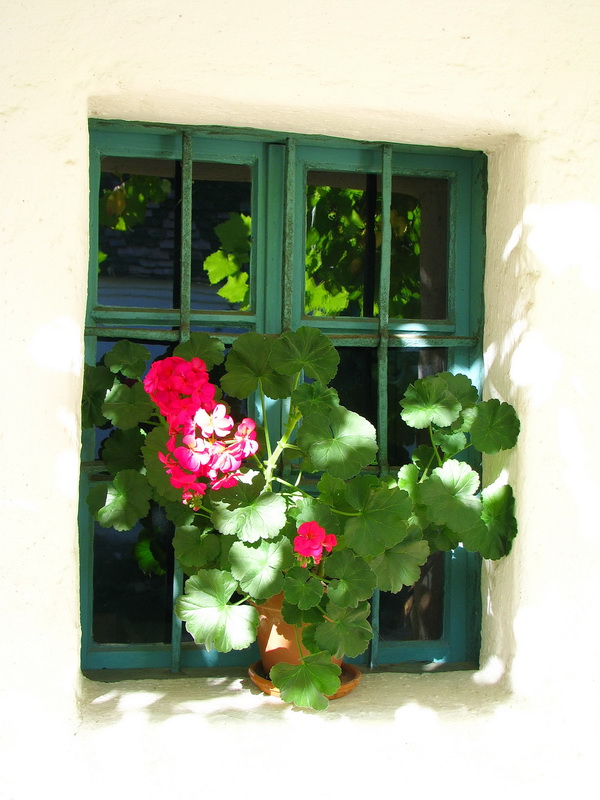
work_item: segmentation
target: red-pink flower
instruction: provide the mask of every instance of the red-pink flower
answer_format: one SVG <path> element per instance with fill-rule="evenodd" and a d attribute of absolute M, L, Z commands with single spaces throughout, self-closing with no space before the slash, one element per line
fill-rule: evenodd
<path fill-rule="evenodd" d="M 303 558 L 312 558 L 315 564 L 319 564 L 321 560 L 323 549 L 326 549 L 329 553 L 337 543 L 335 535 L 329 534 L 315 521 L 309 521 L 301 524 L 298 529 L 298 534 L 294 540 L 294 550 Z M 302 566 L 306 566 L 305 562 Z"/>

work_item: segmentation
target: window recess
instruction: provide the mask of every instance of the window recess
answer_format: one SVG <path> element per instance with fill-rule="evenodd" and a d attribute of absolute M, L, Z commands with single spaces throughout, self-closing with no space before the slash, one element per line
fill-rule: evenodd
<path fill-rule="evenodd" d="M 414 445 L 400 419 L 398 402 L 409 382 L 442 369 L 463 372 L 480 384 L 485 156 L 479 153 L 297 136 L 261 131 L 208 129 L 90 121 L 90 262 L 85 361 L 95 364 L 118 338 L 145 342 L 154 356 L 187 339 L 195 329 L 214 333 L 227 344 L 242 332 L 275 333 L 302 325 L 317 327 L 332 338 L 342 357 L 336 384 L 342 403 L 370 419 L 378 427 L 380 448 L 377 470 L 393 475 L 408 460 Z M 147 529 L 120 532 L 100 528 L 89 516 L 85 500 L 89 486 L 102 477 L 97 455 L 103 431 L 84 431 L 81 506 L 82 662 L 84 669 L 152 667 L 170 668 L 248 665 L 258 658 L 254 650 L 219 654 L 193 645 L 172 613 L 173 598 L 181 592 L 183 578 L 170 549 L 171 528 L 158 505 L 143 524 L 151 530 L 166 566 L 162 575 L 144 575 L 133 554 L 144 546 Z M 382 593 L 373 600 L 372 622 L 376 635 L 369 651 L 357 661 L 373 666 L 417 662 L 473 663 L 477 660 L 479 627 L 478 561 L 461 548 L 429 560 L 417 585 L 396 595 Z M 244 413 L 260 415 L 251 406 Z"/>

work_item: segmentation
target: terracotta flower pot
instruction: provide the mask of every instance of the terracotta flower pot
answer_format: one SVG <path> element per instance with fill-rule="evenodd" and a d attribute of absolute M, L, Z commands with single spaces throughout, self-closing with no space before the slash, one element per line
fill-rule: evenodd
<path fill-rule="evenodd" d="M 259 615 L 259 623 L 257 635 L 257 641 L 264 670 L 267 675 L 275 664 L 281 662 L 296 664 L 300 664 L 300 657 L 308 655 L 308 651 L 303 647 L 299 650 L 295 627 L 284 621 L 281 611 L 283 600 L 283 592 L 268 599 L 262 604 L 255 604 Z M 342 658 L 332 658 L 334 662 L 341 666 Z"/>
<path fill-rule="evenodd" d="M 266 694 L 279 696 L 279 691 L 269 679 L 269 672 L 274 665 L 281 662 L 292 664 L 299 664 L 301 655 L 307 655 L 308 651 L 303 647 L 299 649 L 294 627 L 284 621 L 281 612 L 283 592 L 255 606 L 259 614 L 259 623 L 257 639 L 261 660 L 249 668 L 249 674 L 254 684 Z M 340 687 L 336 693 L 327 697 L 334 699 L 345 696 L 357 686 L 362 676 L 360 671 L 356 666 L 342 662 L 342 658 L 332 658 L 332 661 L 341 666 Z"/>

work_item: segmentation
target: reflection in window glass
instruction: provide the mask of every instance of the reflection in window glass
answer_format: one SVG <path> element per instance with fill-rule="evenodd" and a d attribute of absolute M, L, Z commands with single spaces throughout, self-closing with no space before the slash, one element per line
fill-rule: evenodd
<path fill-rule="evenodd" d="M 432 640 L 441 639 L 443 631 L 444 553 L 438 552 L 431 556 L 423 567 L 418 581 L 410 587 L 405 586 L 396 594 L 380 592 L 380 611 L 379 618 L 381 639 L 389 641 L 396 640 L 404 641 L 411 640 Z"/>
<path fill-rule="evenodd" d="M 305 277 L 305 316 L 378 317 L 378 306 L 381 250 L 381 179 L 379 175 L 312 171 L 307 176 L 306 258 Z M 444 319 L 447 315 L 448 205 L 447 181 L 438 179 L 407 178 L 395 175 L 392 183 L 391 220 L 391 259 L 389 313 L 390 319 Z"/>
<path fill-rule="evenodd" d="M 249 166 L 200 162 L 193 167 L 192 213 L 192 308 L 207 311 L 248 311 L 251 305 L 250 283 L 251 243 L 251 170 Z"/>
<path fill-rule="evenodd" d="M 123 532 L 95 525 L 94 546 L 93 621 L 92 635 L 95 643 L 168 643 L 171 638 L 173 559 L 172 540 L 173 528 L 161 507 L 153 504 L 147 517 L 132 530 Z"/>
<path fill-rule="evenodd" d="M 99 202 L 99 220 L 98 243 L 99 247 L 98 304 L 109 306 L 169 308 L 174 306 L 173 289 L 176 266 L 175 217 L 176 204 L 175 183 L 175 166 L 173 162 L 145 159 L 128 159 L 113 157 L 102 159 Z"/>

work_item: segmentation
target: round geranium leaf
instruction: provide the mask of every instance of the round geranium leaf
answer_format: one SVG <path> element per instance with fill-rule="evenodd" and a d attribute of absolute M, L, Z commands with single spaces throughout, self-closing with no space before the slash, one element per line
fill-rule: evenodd
<path fill-rule="evenodd" d="M 270 673 L 270 677 L 274 684 L 280 691 L 281 699 L 302 708 L 310 708 L 314 710 L 324 710 L 329 706 L 327 697 L 336 693 L 340 686 L 340 667 L 332 662 L 330 657 L 323 653 L 317 653 L 304 658 L 298 666 L 281 662 L 273 666 Z"/>
<path fill-rule="evenodd" d="M 327 416 L 315 412 L 305 419 L 300 429 L 297 442 L 299 447 L 307 453 L 315 470 L 328 472 L 334 477 L 345 479 L 351 478 L 374 460 L 377 450 L 375 427 L 363 417 L 341 406 L 331 410 Z"/>
<path fill-rule="evenodd" d="M 376 583 L 375 575 L 368 563 L 348 550 L 333 553 L 326 560 L 325 570 L 328 576 L 332 579 L 328 587 L 328 597 L 335 605 L 343 607 L 356 607 L 360 602 L 368 599 L 372 596 Z"/>
<path fill-rule="evenodd" d="M 109 368 L 112 373 L 120 373 L 129 378 L 138 378 L 144 373 L 147 361 L 151 358 L 151 352 L 144 345 L 126 340 L 123 340 L 116 343 L 113 347 L 104 357 L 104 363 Z"/>
<path fill-rule="evenodd" d="M 300 567 L 295 567 L 289 570 L 285 577 L 284 592 L 285 599 L 288 603 L 298 607 L 301 610 L 307 610 L 318 605 L 323 595 L 324 591 L 322 582 L 318 579 L 307 569 Z"/>
<path fill-rule="evenodd" d="M 400 416 L 410 426 L 417 429 L 425 428 L 432 424 L 441 427 L 447 427 L 460 416 L 461 404 L 449 390 L 446 382 L 440 376 L 429 376 L 416 381 L 407 388 L 404 398 L 399 402 L 403 409 Z"/>
<path fill-rule="evenodd" d="M 446 525 L 452 530 L 459 534 L 465 529 L 469 528 L 481 515 L 481 501 L 475 495 L 479 488 L 479 476 L 468 464 L 454 460 L 449 460 L 441 467 L 434 469 L 430 477 L 421 483 L 419 487 L 419 499 L 426 506 L 427 514 L 430 520 L 437 525 Z"/>
<path fill-rule="evenodd" d="M 283 589 L 284 581 L 283 570 L 289 569 L 293 563 L 292 547 L 290 542 L 287 538 L 283 537 L 275 541 L 262 541 L 256 546 L 248 545 L 240 541 L 235 541 L 229 552 L 232 576 L 239 581 L 241 588 L 256 600 L 263 600 L 279 593 Z"/>
<path fill-rule="evenodd" d="M 133 469 L 139 471 L 143 464 L 141 449 L 145 439 L 142 431 L 137 427 L 126 430 L 114 429 L 108 438 L 104 440 L 101 450 L 101 457 L 112 476 L 125 469 Z"/>
<path fill-rule="evenodd" d="M 463 409 L 473 407 L 477 402 L 479 398 L 478 390 L 467 376 L 463 374 L 453 374 L 449 372 L 443 372 L 437 374 L 445 383 L 449 391 L 460 403 Z"/>
<path fill-rule="evenodd" d="M 105 499 L 103 505 L 95 510 L 90 506 L 97 520 L 103 527 L 123 531 L 130 530 L 139 520 L 147 515 L 150 508 L 150 501 L 152 490 L 145 476 L 134 470 L 124 470 L 117 475 L 112 483 L 107 484 Z M 92 497 L 96 500 L 101 496 L 99 492 Z"/>
<path fill-rule="evenodd" d="M 235 536 L 242 541 L 250 543 L 265 539 L 275 539 L 286 524 L 286 502 L 280 495 L 272 493 L 266 493 L 236 504 L 222 501 L 213 501 L 213 510 L 211 516 L 211 521 L 215 528 L 223 534 Z"/>
<path fill-rule="evenodd" d="M 108 394 L 102 406 L 102 412 L 116 427 L 127 430 L 149 420 L 155 412 L 155 407 L 152 401 L 145 391 L 141 382 L 137 381 L 131 386 L 116 382 Z"/>
<path fill-rule="evenodd" d="M 481 524 L 464 534 L 462 540 L 465 547 L 469 550 L 478 552 L 485 558 L 496 560 L 506 555 L 510 552 L 513 540 L 517 533 L 517 523 L 514 513 L 514 497 L 511 487 L 506 485 L 488 487 L 482 491 L 483 510 L 481 517 Z"/>
<path fill-rule="evenodd" d="M 520 425 L 514 409 L 510 404 L 502 403 L 496 399 L 491 399 L 478 404 L 475 418 L 470 429 L 471 440 L 474 446 L 481 452 L 491 454 L 514 447 L 519 433 Z"/>
<path fill-rule="evenodd" d="M 315 411 L 326 414 L 333 408 L 339 405 L 339 397 L 335 389 L 329 388 L 318 382 L 312 383 L 303 383 L 292 393 L 291 400 L 292 405 L 296 406 L 300 412 L 305 417 Z"/>
<path fill-rule="evenodd" d="M 285 332 L 275 341 L 270 357 L 271 366 L 279 373 L 286 375 L 294 375 L 303 370 L 308 377 L 327 385 L 335 376 L 339 362 L 339 355 L 328 337 L 315 328 L 304 326 L 294 331 Z"/>
<path fill-rule="evenodd" d="M 272 399 L 282 399 L 287 397 L 291 394 L 292 386 L 291 379 L 276 372 L 269 364 L 269 358 L 273 344 L 273 339 L 254 332 L 247 332 L 235 340 L 225 362 L 226 373 L 221 380 L 221 387 L 226 394 L 241 399 L 245 398 L 258 388 L 259 382 L 265 394 Z"/>
<path fill-rule="evenodd" d="M 246 604 L 234 605 L 228 602 L 238 587 L 237 581 L 226 571 L 211 569 L 204 570 L 186 580 L 185 593 L 176 600 L 175 609 L 177 616 L 184 621 L 187 629 L 198 644 L 204 644 L 207 649 L 214 649 L 224 653 L 247 648 L 255 639 L 258 622 L 258 614 L 255 608 Z"/>
<path fill-rule="evenodd" d="M 173 539 L 173 545 L 176 557 L 183 568 L 201 568 L 215 563 L 220 553 L 220 537 L 213 533 L 204 532 L 194 525 L 190 524 L 176 528 Z"/>
<path fill-rule="evenodd" d="M 429 547 L 427 541 L 423 540 L 420 531 L 414 531 L 401 542 L 387 550 L 371 562 L 371 568 L 376 576 L 377 586 L 380 590 L 397 593 L 405 586 L 411 586 L 419 579 L 421 568 L 429 555 Z"/>
<path fill-rule="evenodd" d="M 412 511 L 412 504 L 408 493 L 398 488 L 381 488 L 371 490 L 358 509 L 356 516 L 349 517 L 344 529 L 347 545 L 364 558 L 373 558 L 404 539 L 408 531 L 407 521 Z"/>
<path fill-rule="evenodd" d="M 203 332 L 191 332 L 190 338 L 187 342 L 181 343 L 174 348 L 173 355 L 189 360 L 193 358 L 200 358 L 205 364 L 209 371 L 214 366 L 222 363 L 224 359 L 224 354 L 225 346 L 220 340 Z"/>
<path fill-rule="evenodd" d="M 367 619 L 370 612 L 369 603 L 365 602 L 354 608 L 341 608 L 329 602 L 326 609 L 327 620 L 317 626 L 315 633 L 315 640 L 321 648 L 336 657 L 350 656 L 355 657 L 364 652 L 373 636 L 373 631 Z"/>

